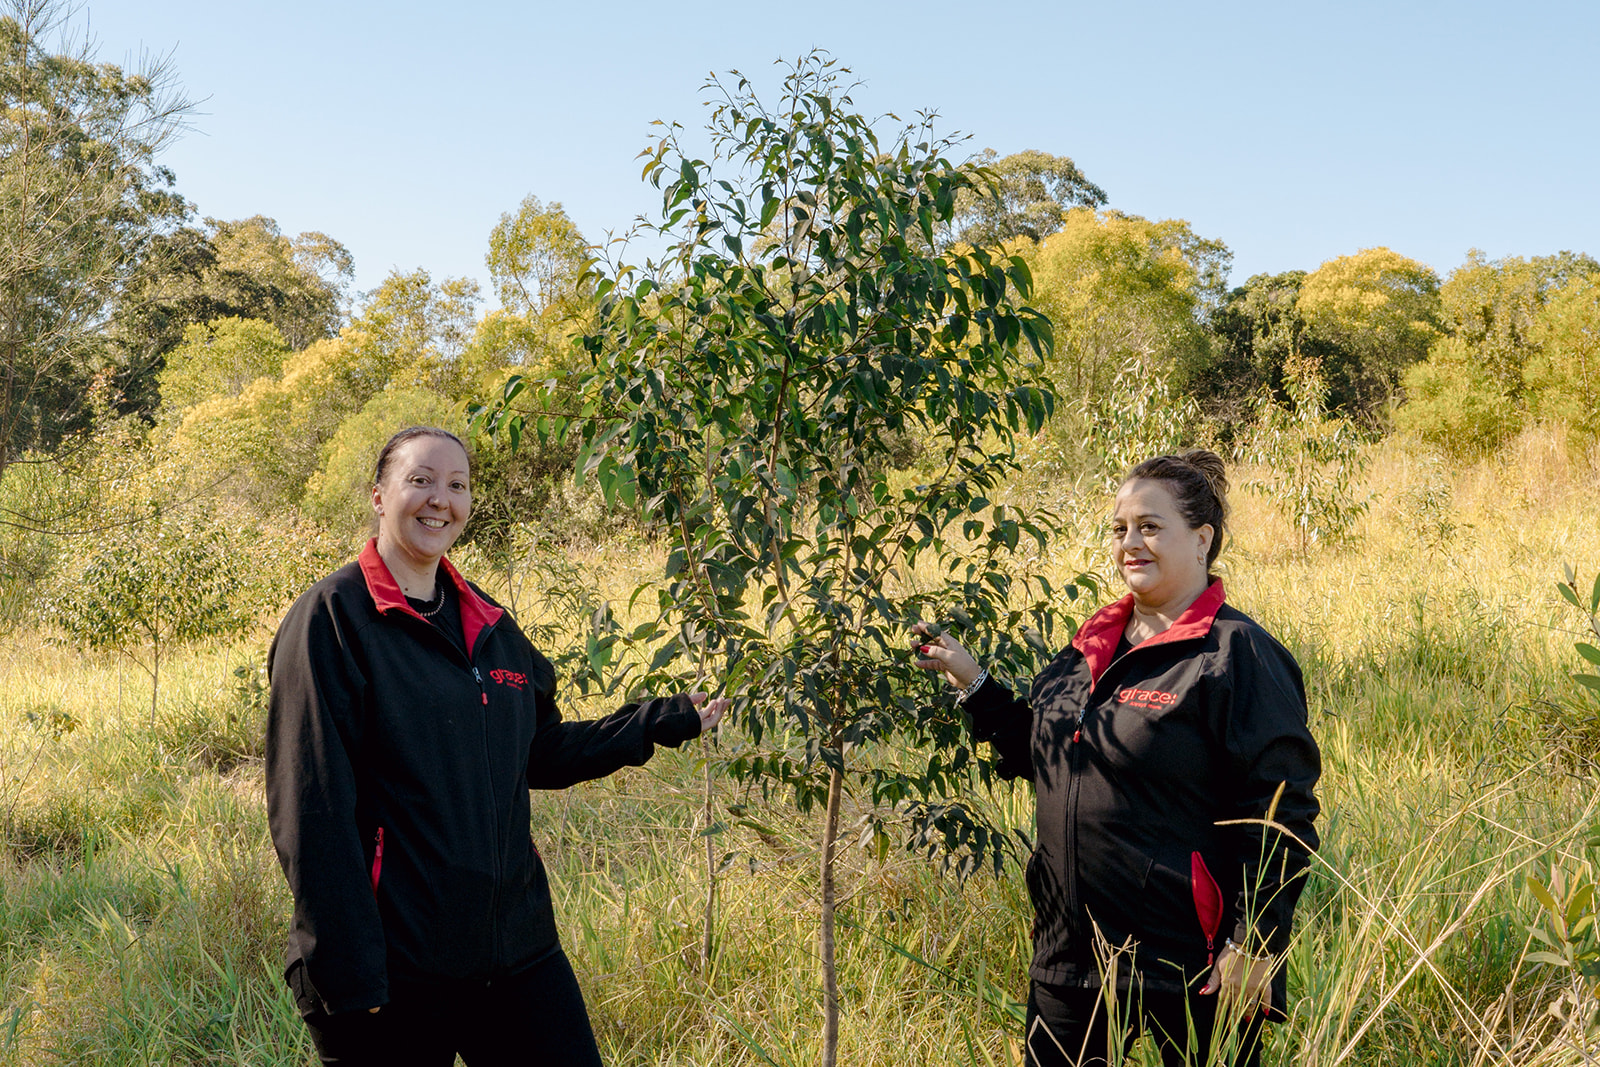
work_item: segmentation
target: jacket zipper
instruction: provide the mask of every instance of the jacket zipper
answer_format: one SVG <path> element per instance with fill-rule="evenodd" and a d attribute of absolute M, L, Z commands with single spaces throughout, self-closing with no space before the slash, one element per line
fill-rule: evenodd
<path fill-rule="evenodd" d="M 1066 879 L 1069 921 L 1075 924 L 1078 908 L 1077 878 L 1077 824 L 1076 811 L 1081 782 L 1079 759 L 1082 730 L 1089 710 L 1096 705 L 1096 693 L 1100 691 L 1102 682 L 1111 675 L 1116 665 L 1133 654 L 1134 648 L 1115 658 L 1098 679 L 1092 682 L 1089 697 L 1084 706 L 1078 710 L 1074 733 L 1069 744 L 1069 782 L 1067 812 L 1068 842 L 1067 873 Z M 1209 953 L 1214 943 L 1214 931 L 1207 936 Z M 1208 869 L 1205 876 L 1211 877 Z"/>
<path fill-rule="evenodd" d="M 483 709 L 481 722 L 485 763 L 485 780 L 489 789 L 490 807 L 493 812 L 495 832 L 494 863 L 494 878 L 489 919 L 494 933 L 494 961 L 497 966 L 502 955 L 501 934 L 499 915 L 499 891 L 503 876 L 503 848 L 505 835 L 501 823 L 501 814 L 493 784 L 493 765 L 490 747 L 488 702 L 487 693 L 481 674 L 474 664 L 472 672 L 480 690 L 481 702 Z"/>
<path fill-rule="evenodd" d="M 494 933 L 493 965 L 497 967 L 502 956 L 502 934 L 499 921 L 499 892 L 503 874 L 504 832 L 502 828 L 500 808 L 495 800 L 489 739 L 488 698 L 482 675 L 473 660 L 476 649 L 484 644 L 495 626 L 491 623 L 479 633 L 472 649 L 465 650 L 466 663 L 480 692 L 481 722 L 486 773 L 485 780 L 494 821 L 495 835 L 493 850 L 494 878 L 489 917 Z M 423 625 L 435 633 L 435 639 L 442 641 L 453 655 L 461 653 L 463 648 L 438 633 L 435 627 L 423 620 Z"/>
<path fill-rule="evenodd" d="M 1066 882 L 1068 922 L 1076 927 L 1079 905 L 1078 882 L 1078 827 L 1076 813 L 1081 785 L 1080 760 L 1082 731 L 1088 712 L 1095 702 L 1094 697 L 1101 681 L 1111 674 L 1112 668 L 1122 659 L 1131 654 L 1132 649 L 1107 666 L 1100 679 L 1091 683 L 1091 689 L 1087 700 L 1077 713 L 1074 732 L 1068 748 L 1069 766 L 1069 779 L 1067 803 L 1067 830 Z"/>
<path fill-rule="evenodd" d="M 1068 832 L 1066 861 L 1068 874 L 1064 880 L 1067 893 L 1067 920 L 1073 937 L 1077 936 L 1079 902 L 1078 897 L 1078 830 L 1076 812 L 1078 804 L 1081 781 L 1079 770 L 1079 755 L 1082 750 L 1076 743 L 1069 747 L 1069 771 L 1066 822 Z M 1073 738 L 1075 743 L 1079 738 L 1087 708 L 1079 710 L 1077 719 L 1078 725 Z"/>

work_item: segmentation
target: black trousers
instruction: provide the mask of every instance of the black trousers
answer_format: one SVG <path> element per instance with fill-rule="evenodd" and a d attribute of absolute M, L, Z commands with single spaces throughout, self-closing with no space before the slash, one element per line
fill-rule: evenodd
<path fill-rule="evenodd" d="M 301 1012 L 323 1064 L 332 1067 L 452 1067 L 458 1052 L 469 1067 L 601 1067 L 602 1063 L 577 981 L 565 954 L 559 951 L 508 980 L 443 982 L 391 990 L 391 1001 L 376 1013 L 357 1011 L 330 1015 L 302 1001 Z"/>
<path fill-rule="evenodd" d="M 1126 1056 L 1136 1040 L 1146 1032 L 1156 1041 L 1165 1067 L 1207 1067 L 1211 1065 L 1258 1067 L 1262 1018 L 1254 1016 L 1229 1032 L 1216 1033 L 1217 998 L 1213 995 L 1149 992 L 1120 994 L 1115 1008 L 1109 1007 L 1102 990 L 1058 987 L 1032 982 L 1030 989 L 1026 1028 L 1027 1067 L 1102 1067 L 1122 1060 L 1111 1058 L 1114 1040 L 1120 1039 L 1122 1057 Z"/>

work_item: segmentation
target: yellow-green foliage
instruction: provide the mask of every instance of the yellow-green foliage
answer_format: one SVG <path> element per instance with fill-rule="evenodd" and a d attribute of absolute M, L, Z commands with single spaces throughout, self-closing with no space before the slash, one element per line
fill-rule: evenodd
<path fill-rule="evenodd" d="M 1596 772 L 1562 754 L 1551 708 L 1573 700 L 1571 610 L 1554 593 L 1563 560 L 1588 577 L 1600 569 L 1600 449 L 1575 452 L 1562 434 L 1534 428 L 1493 457 L 1464 466 L 1394 439 L 1373 448 L 1360 491 L 1374 494 L 1347 550 L 1300 552 L 1292 525 L 1271 499 L 1239 493 L 1223 564 L 1230 599 L 1282 637 L 1303 663 L 1324 758 L 1322 850 L 1303 901 L 1290 967 L 1291 1022 L 1275 1029 L 1264 1063 L 1325 1066 L 1438 1064 L 1578 1067 L 1600 1054 L 1571 973 L 1526 958 L 1539 910 L 1524 878 L 1580 873 L 1582 837 L 1595 829 Z M 246 639 L 175 658 L 152 728 L 141 679 L 111 659 L 22 634 L 0 648 L 0 801 L 9 852 L 0 865 L 0 1064 L 306 1064 L 310 1050 L 277 972 L 288 903 L 263 826 L 258 667 L 279 606 Z M 715 784 L 714 855 L 725 861 L 717 910 L 717 954 L 708 972 L 697 961 L 705 879 L 698 752 L 691 746 L 605 781 L 536 797 L 532 830 L 550 867 L 564 941 L 584 986 L 607 1062 L 622 1067 L 815 1063 L 817 838 L 786 801 Z M 841 887 L 842 1062 L 863 1066 L 1016 1064 L 1031 919 L 1019 870 L 955 884 L 913 856 L 850 851 Z M 661 565 L 646 541 L 620 538 L 573 557 L 585 577 L 616 597 Z M 1083 497 L 1081 543 L 1059 545 L 1048 564 L 1065 574 L 1104 563 L 1095 529 L 1105 501 Z M 1031 791 L 970 789 L 1001 825 L 1030 829 Z M 542 590 L 519 583 L 516 600 L 530 623 L 544 614 Z M 458 559 L 510 600 L 476 551 Z M 299 548 L 287 537 L 249 549 L 251 560 Z M 607 709 L 599 700 L 566 700 L 567 713 L 588 717 Z M 730 728 L 719 742 L 724 755 L 747 742 Z M 1229 473 L 1237 484 L 1265 473 L 1241 468 Z M 511 579 L 524 584 L 540 572 L 518 567 Z M 1142 1045 L 1128 1063 L 1154 1063 Z"/>
<path fill-rule="evenodd" d="M 469 372 L 489 370 L 461 360 L 474 332 L 473 309 L 478 299 L 474 283 L 452 278 L 435 284 L 425 270 L 390 274 L 359 315 L 337 338 L 319 341 L 282 359 L 282 374 L 265 373 L 235 393 L 201 401 L 186 412 L 171 444 L 187 468 L 237 478 L 236 490 L 265 512 L 300 503 L 310 478 L 321 468 L 331 442 L 347 418 L 366 419 L 350 433 L 362 438 L 376 413 L 362 414 L 367 404 L 388 389 L 413 399 L 382 401 L 375 410 L 401 414 L 420 407 L 426 414 L 441 410 L 479 385 Z M 326 477 L 319 484 L 315 510 L 320 516 L 339 512 L 343 485 L 331 486 Z M 439 399 L 437 406 L 415 400 L 420 391 Z"/>
<path fill-rule="evenodd" d="M 1600 436 L 1600 276 L 1576 278 L 1552 296 L 1541 311 L 1533 333 L 1539 352 L 1528 361 L 1524 374 L 1533 415 L 1565 423 L 1577 432 L 1590 438 Z"/>
<path fill-rule="evenodd" d="M 1454 336 L 1436 341 L 1427 360 L 1407 368 L 1403 379 L 1407 402 L 1395 411 L 1396 426 L 1455 456 L 1472 457 L 1492 451 L 1520 428 L 1523 416 L 1519 403 L 1504 390 L 1467 340 Z"/>
<path fill-rule="evenodd" d="M 1438 336 L 1439 279 L 1429 267 L 1382 246 L 1329 260 L 1305 278 L 1296 306 L 1310 333 L 1330 341 L 1342 357 L 1340 364 L 1327 366 L 1336 402 L 1369 412 L 1390 396 L 1405 368 L 1424 358 L 1432 341 Z"/>
<path fill-rule="evenodd" d="M 1036 289 L 1030 303 L 1050 317 L 1054 325 L 1056 349 L 1050 375 L 1062 400 L 1100 394 L 1120 368 L 1132 363 L 1146 370 L 1171 371 L 1192 361 L 1207 343 L 1195 314 L 1204 301 L 1218 296 L 1228 254 L 1222 243 L 1197 236 L 1185 220 L 1148 220 L 1116 212 L 1079 208 L 1066 213 L 1061 230 L 1037 245 L 1024 241 L 1017 245 L 1032 269 Z"/>
<path fill-rule="evenodd" d="M 1440 289 L 1441 317 L 1446 331 L 1471 350 L 1482 372 L 1494 380 L 1503 392 L 1513 396 L 1520 390 L 1523 366 L 1530 350 L 1534 321 L 1543 302 L 1549 278 L 1543 260 L 1512 257 L 1490 262 L 1477 248 L 1469 251 L 1466 262 L 1452 271 Z"/>
<path fill-rule="evenodd" d="M 1405 378 L 1406 403 L 1396 411 L 1396 425 L 1457 456 L 1469 457 L 1490 451 L 1515 434 L 1529 417 L 1564 423 L 1581 438 L 1600 432 L 1600 339 L 1600 318 L 1594 260 L 1569 253 L 1530 259 L 1511 257 L 1489 263 L 1475 249 L 1440 289 L 1441 315 L 1447 334 L 1432 346 L 1427 361 L 1411 367 Z"/>
<path fill-rule="evenodd" d="M 216 252 L 216 262 L 202 269 L 188 296 L 203 294 L 224 306 L 260 307 L 293 350 L 334 335 L 339 323 L 343 289 L 353 277 L 353 260 L 345 246 L 320 231 L 303 232 L 292 239 L 283 234 L 274 220 L 258 215 L 246 219 L 226 221 L 206 219 L 211 244 Z"/>
<path fill-rule="evenodd" d="M 269 322 L 229 317 L 190 326 L 185 330 L 183 343 L 166 356 L 165 367 L 158 377 L 163 407 L 182 410 L 210 397 L 233 397 L 257 378 L 279 375 L 285 356 L 291 351 L 279 331 Z"/>
<path fill-rule="evenodd" d="M 285 360 L 282 377 L 259 377 L 236 395 L 215 397 L 189 408 L 172 442 L 175 450 L 190 468 L 237 476 L 236 491 L 265 508 L 297 501 L 311 472 L 317 468 L 322 444 L 366 398 L 351 394 L 355 372 L 348 342 L 342 338 L 316 342 Z"/>

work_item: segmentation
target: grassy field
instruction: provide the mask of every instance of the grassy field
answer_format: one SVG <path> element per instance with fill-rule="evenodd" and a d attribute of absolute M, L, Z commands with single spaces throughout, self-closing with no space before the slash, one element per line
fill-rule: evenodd
<path fill-rule="evenodd" d="M 1236 492 L 1236 536 L 1223 555 L 1230 598 L 1281 636 L 1304 665 L 1325 760 L 1323 847 L 1303 902 L 1291 969 L 1292 1020 L 1272 1035 L 1267 1064 L 1570 1065 L 1600 1063 L 1600 1036 L 1583 1030 L 1596 1005 L 1565 970 L 1529 964 L 1530 925 L 1540 917 L 1525 877 L 1595 878 L 1585 840 L 1596 835 L 1600 726 L 1578 714 L 1572 645 L 1582 618 L 1555 595 L 1563 561 L 1591 580 L 1600 564 L 1600 452 L 1574 456 L 1553 437 L 1532 431 L 1502 456 L 1456 471 L 1391 441 L 1375 448 L 1364 489 L 1375 495 L 1350 547 L 1298 555 L 1290 529 L 1264 498 Z M 263 709 L 257 674 L 273 618 L 245 640 L 183 654 L 167 668 L 153 721 L 146 678 L 125 662 L 60 646 L 46 633 L 12 633 L 0 649 L 0 800 L 9 846 L 0 858 L 0 1062 L 20 1064 L 305 1064 L 310 1048 L 277 972 L 289 902 L 265 830 L 260 756 Z M 535 798 L 534 833 L 552 870 L 565 943 L 583 982 L 608 1064 L 801 1065 L 817 1060 L 820 985 L 815 952 L 817 831 L 785 803 L 718 787 L 719 810 L 740 802 L 746 817 L 719 840 L 735 856 L 722 875 L 714 961 L 699 959 L 704 881 L 697 751 L 685 749 L 598 783 Z M 957 884 L 912 855 L 847 855 L 841 916 L 842 1064 L 1015 1064 L 1030 912 L 1018 869 Z M 632 543 L 596 546 L 576 560 L 603 589 L 621 596 L 653 562 Z M 1024 828 L 1032 821 L 1028 790 L 976 794 L 995 820 Z M 1103 564 L 1092 544 L 1061 546 L 1059 572 Z M 538 610 L 533 591 L 520 591 L 524 613 Z M 578 702 L 568 713 L 593 715 L 607 709 Z"/>

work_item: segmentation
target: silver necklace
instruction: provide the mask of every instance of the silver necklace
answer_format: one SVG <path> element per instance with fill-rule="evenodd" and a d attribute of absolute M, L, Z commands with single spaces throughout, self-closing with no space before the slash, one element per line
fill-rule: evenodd
<path fill-rule="evenodd" d="M 430 599 L 435 599 L 438 601 L 432 607 L 425 611 L 419 611 L 418 614 L 425 619 L 429 619 L 440 611 L 444 605 L 445 595 L 445 590 L 443 582 L 437 582 L 435 597 Z"/>

